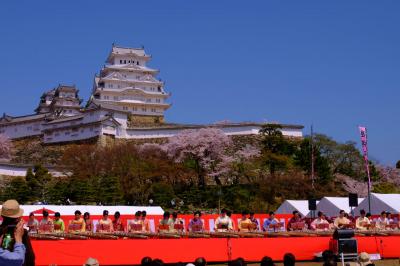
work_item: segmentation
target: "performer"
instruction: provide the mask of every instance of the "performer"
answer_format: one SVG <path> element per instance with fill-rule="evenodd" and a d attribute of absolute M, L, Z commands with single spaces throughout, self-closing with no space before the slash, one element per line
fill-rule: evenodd
<path fill-rule="evenodd" d="M 266 219 L 263 224 L 263 231 L 277 231 L 276 228 L 277 230 L 276 226 L 280 224 L 279 223 L 278 219 L 275 218 L 275 213 L 272 211 L 270 211 L 269 214 L 269 218 Z"/>
<path fill-rule="evenodd" d="M 97 230 L 97 232 L 104 233 L 114 232 L 113 231 L 113 223 L 111 219 L 109 218 L 109 214 L 108 210 L 104 210 L 102 219 L 100 219 Z"/>
<path fill-rule="evenodd" d="M 303 223 L 303 221 L 299 212 L 300 211 L 295 210 L 294 212 L 293 210 L 293 215 L 288 222 L 287 229 L 289 231 L 302 230 L 303 228 L 302 229 L 298 228 L 298 225 L 302 223 Z M 305 224 L 304 222 L 304 226 L 305 228 Z"/>
<path fill-rule="evenodd" d="M 380 230 L 386 230 L 386 229 L 389 224 L 388 220 L 386 216 L 386 212 L 384 211 L 382 211 L 380 216 L 377 220 L 376 224 L 376 228 Z"/>
<path fill-rule="evenodd" d="M 113 230 L 117 232 L 123 232 L 125 231 L 124 226 L 121 220 L 120 216 L 120 212 L 116 211 L 118 212 L 115 212 L 114 217 L 113 226 Z"/>
<path fill-rule="evenodd" d="M 144 230 L 144 226 L 142 218 L 141 220 L 141 215 L 142 215 L 141 211 L 137 211 L 135 214 L 135 216 L 134 220 L 129 222 L 128 227 L 128 232 L 134 233 L 143 232 Z"/>
<path fill-rule="evenodd" d="M 54 218 L 55 217 L 53 222 L 54 226 L 54 232 L 64 232 L 65 230 L 65 225 L 63 220 L 61 219 L 60 214 L 61 213 L 57 212 L 54 214 Z"/>
<path fill-rule="evenodd" d="M 323 212 L 319 211 L 317 215 L 318 215 L 318 219 L 317 217 L 310 225 L 312 230 L 321 231 L 325 231 L 330 229 L 330 224 L 327 220 Z"/>
<path fill-rule="evenodd" d="M 250 216 L 249 218 L 252 223 L 252 230 L 257 231 L 261 230 L 260 229 L 259 224 L 258 218 L 257 220 L 254 216 L 255 214 L 254 212 L 250 212 Z"/>
<path fill-rule="evenodd" d="M 201 219 L 201 213 L 200 211 L 196 211 L 195 210 L 193 219 L 190 220 L 188 227 L 188 231 L 191 232 L 203 232 L 204 230 L 204 225 L 202 220 Z"/>
<path fill-rule="evenodd" d="M 226 216 L 228 216 L 230 220 L 230 225 L 233 231 L 234 229 L 235 231 L 235 222 L 234 224 L 232 217 L 231 219 L 232 211 L 228 210 L 226 212 Z"/>
<path fill-rule="evenodd" d="M 172 219 L 173 227 L 171 231 L 176 232 L 180 232 L 180 233 L 184 232 L 184 224 L 182 219 L 180 218 L 178 218 L 178 212 L 174 211 L 172 214 Z"/>
<path fill-rule="evenodd" d="M 248 213 L 247 211 L 243 211 L 242 213 L 242 217 L 239 222 L 238 227 L 238 231 L 243 232 L 248 232 L 250 231 L 250 227 L 252 224 L 251 220 L 247 217 Z"/>
<path fill-rule="evenodd" d="M 141 215 L 143 223 L 144 230 L 145 232 L 149 232 L 151 231 L 150 228 L 150 221 L 146 218 L 147 214 L 147 213 L 144 209 L 142 212 L 141 210 Z"/>
<path fill-rule="evenodd" d="M 37 233 L 38 232 L 39 224 L 38 220 L 36 219 L 35 218 L 34 214 L 32 211 L 29 215 L 28 221 L 27 224 L 28 229 L 29 227 L 29 232 Z"/>
<path fill-rule="evenodd" d="M 360 210 L 360 217 L 357 218 L 355 224 L 357 230 L 363 230 L 361 231 L 367 230 L 369 229 L 369 225 L 371 224 L 370 220 L 366 217 L 366 213 L 364 209 Z"/>
<path fill-rule="evenodd" d="M 158 231 L 161 232 L 168 232 L 172 231 L 174 225 L 172 219 L 170 219 L 170 214 L 167 210 L 163 215 L 163 219 L 160 220 L 159 223 Z"/>
<path fill-rule="evenodd" d="M 350 220 L 345 217 L 345 212 L 344 210 L 340 210 L 339 215 L 334 221 L 334 228 L 338 229 L 342 229 L 346 228 L 350 224 Z"/>
<path fill-rule="evenodd" d="M 54 228 L 53 221 L 49 216 L 49 215 L 48 211 L 44 210 L 42 212 L 43 217 L 39 224 L 39 233 L 53 232 Z"/>
<path fill-rule="evenodd" d="M 233 231 L 233 224 L 231 219 L 227 214 L 227 210 L 222 208 L 220 216 L 216 219 L 215 226 L 215 231 L 220 232 Z"/>
<path fill-rule="evenodd" d="M 85 212 L 83 217 L 84 219 L 85 224 L 86 226 L 85 231 L 88 232 L 93 232 L 93 222 L 90 218 L 90 214 L 89 212 Z"/>
<path fill-rule="evenodd" d="M 70 233 L 74 233 L 85 232 L 86 228 L 84 219 L 81 216 L 81 212 L 78 210 L 76 210 L 74 214 L 75 215 L 74 219 L 70 221 L 68 228 L 68 230 Z"/>

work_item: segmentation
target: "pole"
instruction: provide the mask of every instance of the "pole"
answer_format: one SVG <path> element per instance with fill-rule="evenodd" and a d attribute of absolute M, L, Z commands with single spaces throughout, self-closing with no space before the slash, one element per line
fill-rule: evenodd
<path fill-rule="evenodd" d="M 311 174 L 312 188 L 314 188 L 314 178 L 315 180 L 314 175 L 314 151 L 313 134 L 313 125 L 311 125 L 311 141 L 310 139 L 311 147 Z"/>
<path fill-rule="evenodd" d="M 361 140 L 363 155 L 365 163 L 367 176 L 368 178 L 368 212 L 371 213 L 371 182 L 369 166 L 368 154 L 367 137 L 367 128 L 365 127 L 361 127 L 360 125 L 359 129 L 361 137 Z"/>

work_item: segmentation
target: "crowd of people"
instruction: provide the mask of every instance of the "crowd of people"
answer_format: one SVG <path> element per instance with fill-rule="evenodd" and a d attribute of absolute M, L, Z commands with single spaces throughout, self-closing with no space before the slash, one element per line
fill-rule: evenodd
<path fill-rule="evenodd" d="M 360 216 L 356 218 L 341 210 L 334 219 L 327 218 L 323 212 L 318 212 L 315 219 L 302 217 L 298 211 L 293 211 L 293 215 L 288 221 L 285 227 L 285 223 L 277 219 L 274 212 L 269 212 L 269 217 L 260 224 L 254 213 L 244 211 L 236 226 L 229 211 L 222 209 L 220 215 L 215 221 L 213 231 L 220 232 L 224 232 L 235 231 L 239 232 L 262 231 L 267 232 L 290 231 L 301 231 L 305 230 L 324 231 L 349 228 L 359 230 L 382 230 L 397 229 L 400 227 L 400 223 L 397 218 L 393 218 L 391 213 L 383 211 L 378 219 L 372 219 L 371 215 L 363 210 L 360 211 Z M 108 211 L 104 209 L 102 217 L 98 222 L 95 228 L 88 212 L 82 214 L 79 210 L 75 211 L 75 217 L 66 226 L 59 212 L 54 213 L 53 217 L 49 217 L 49 212 L 43 209 L 42 218 L 39 222 L 31 212 L 26 225 L 31 232 L 43 233 L 48 232 L 67 232 L 71 233 L 82 232 L 96 232 L 100 233 L 119 232 L 139 233 L 151 231 L 150 224 L 146 211 L 137 211 L 134 216 L 134 219 L 123 222 L 118 211 L 111 218 Z M 179 218 L 178 212 L 171 213 L 167 211 L 159 221 L 157 229 L 158 232 L 170 232 L 174 233 L 183 232 L 204 232 L 206 231 L 203 219 L 201 219 L 201 212 L 196 211 L 190 221 L 186 226 L 183 219 Z"/>

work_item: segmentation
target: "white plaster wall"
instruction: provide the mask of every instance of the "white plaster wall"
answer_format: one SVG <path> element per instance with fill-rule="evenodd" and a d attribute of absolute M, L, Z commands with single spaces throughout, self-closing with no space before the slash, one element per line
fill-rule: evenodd
<path fill-rule="evenodd" d="M 175 135 L 184 130 L 185 129 L 180 129 L 158 130 L 156 129 L 152 130 L 148 130 L 126 129 L 126 138 L 131 139 L 135 139 L 158 138 L 166 138 L 171 137 Z M 226 134 L 229 135 L 254 135 L 258 134 L 261 127 L 259 126 L 244 126 L 242 127 L 225 127 L 220 129 Z M 301 129 L 297 130 L 293 129 L 287 130 L 282 130 L 284 136 L 297 137 L 302 137 L 302 133 Z"/>
<path fill-rule="evenodd" d="M 9 165 L 0 164 L 0 175 L 6 176 L 25 177 L 28 169 L 28 167 L 19 166 L 15 166 Z M 57 171 L 49 170 L 49 171 L 53 176 L 57 177 L 61 176 L 65 176 L 67 174 Z"/>
<path fill-rule="evenodd" d="M 51 143 L 64 142 L 82 140 L 92 138 L 101 135 L 101 127 L 99 126 L 93 126 L 91 127 L 85 127 L 81 128 L 77 131 L 73 131 L 69 129 L 67 130 L 60 130 L 54 131 L 50 134 L 45 134 L 44 138 L 44 142 L 47 143 Z"/>
<path fill-rule="evenodd" d="M 14 124 L 13 124 L 5 126 L 0 126 L 0 133 L 5 135 L 9 137 L 11 139 L 20 138 L 24 137 L 41 135 L 42 133 L 42 127 L 41 122 L 30 122 L 32 123 Z"/>

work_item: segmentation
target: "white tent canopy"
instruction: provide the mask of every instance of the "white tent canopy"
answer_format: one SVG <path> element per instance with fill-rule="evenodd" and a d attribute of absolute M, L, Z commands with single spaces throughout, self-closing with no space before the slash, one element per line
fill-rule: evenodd
<path fill-rule="evenodd" d="M 330 217 L 335 217 L 339 215 L 339 210 L 343 210 L 348 213 L 350 213 L 351 209 L 349 206 L 349 198 L 347 197 L 325 197 L 321 199 L 317 205 L 317 211 L 321 211 L 322 212 L 326 215 Z M 364 198 L 358 198 L 358 203 L 360 204 L 363 199 Z"/>
<path fill-rule="evenodd" d="M 32 212 L 39 212 L 44 209 L 49 210 L 50 213 L 56 212 L 60 212 L 61 215 L 74 215 L 74 212 L 77 210 L 81 211 L 81 213 L 88 212 L 92 215 L 102 215 L 103 210 L 108 210 L 111 216 L 117 211 L 119 211 L 121 215 L 134 215 L 136 211 L 141 211 L 145 210 L 148 215 L 162 215 L 164 211 L 161 207 L 157 206 L 101 206 L 79 205 L 22 205 L 21 207 L 24 211 L 24 216 L 28 216 Z"/>
<path fill-rule="evenodd" d="M 309 212 L 308 205 L 308 201 L 306 200 L 285 200 L 276 211 L 275 213 L 278 214 L 292 214 L 293 211 L 297 210 L 302 216 L 306 216 Z"/>
<path fill-rule="evenodd" d="M 388 211 L 394 214 L 399 214 L 400 212 L 400 194 L 385 194 L 371 193 L 371 214 L 374 215 L 378 215 L 383 211 Z M 367 212 L 368 212 L 368 198 L 365 198 L 354 211 L 356 215 L 359 215 L 360 210 L 363 209 Z"/>

